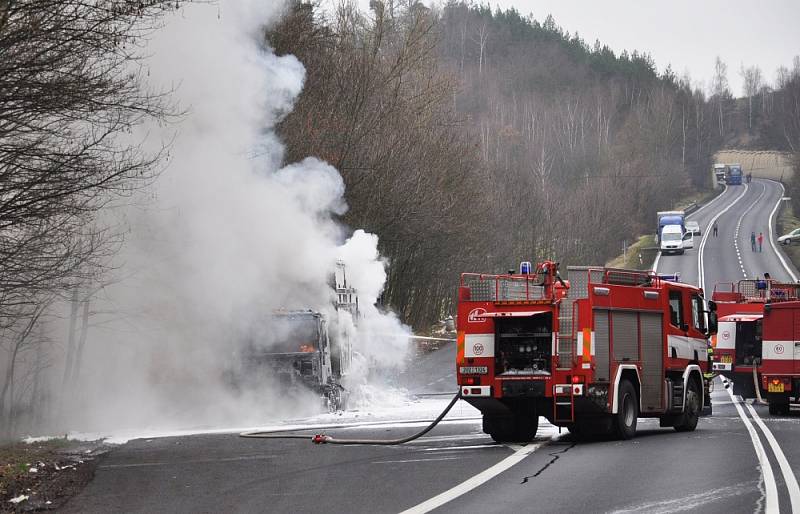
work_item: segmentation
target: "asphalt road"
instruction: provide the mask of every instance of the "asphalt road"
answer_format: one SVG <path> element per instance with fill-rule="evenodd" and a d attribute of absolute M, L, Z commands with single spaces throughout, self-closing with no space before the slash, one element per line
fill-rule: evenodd
<path fill-rule="evenodd" d="M 235 433 L 135 440 L 112 451 L 99 465 L 94 481 L 67 505 L 66 512 L 345 512 L 349 513 L 424 512 L 647 512 L 701 511 L 708 513 L 800 511 L 800 493 L 794 473 L 800 473 L 800 415 L 770 417 L 765 406 L 744 403 L 717 381 L 712 397 L 715 415 L 701 419 L 696 432 L 680 433 L 658 426 L 657 421 L 641 419 L 636 438 L 630 441 L 602 440 L 578 442 L 541 420 L 539 435 L 528 446 L 497 445 L 483 434 L 477 417 L 446 421 L 418 441 L 402 446 L 316 446 L 305 440 L 267 440 L 239 438 Z M 768 234 L 769 216 L 780 195 L 780 185 L 755 179 L 749 186 L 730 187 L 713 202 L 691 216 L 701 224 L 704 237 L 716 217 L 720 235 L 706 237 L 702 252 L 704 280 L 709 291 L 715 282 L 729 282 L 768 271 L 777 279 L 791 278 L 767 239 L 760 253 L 750 250 L 749 235 L 754 230 Z M 400 384 L 415 395 L 444 398 L 455 389 L 453 371 L 454 347 L 452 343 L 424 356 L 400 378 Z M 365 425 L 328 430 L 334 436 L 375 438 L 398 437 L 418 431 L 425 424 L 394 422 L 378 425 Z M 680 271 L 684 281 L 697 281 L 701 239 L 696 237 L 696 248 L 682 256 L 661 257 L 658 271 Z"/>

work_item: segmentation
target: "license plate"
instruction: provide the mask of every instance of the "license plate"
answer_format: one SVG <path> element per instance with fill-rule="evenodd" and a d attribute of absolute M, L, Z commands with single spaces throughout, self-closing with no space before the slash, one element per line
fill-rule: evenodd
<path fill-rule="evenodd" d="M 459 374 L 488 374 L 488 366 L 463 366 L 459 368 Z"/>
<path fill-rule="evenodd" d="M 783 383 L 777 384 L 769 383 L 768 386 L 768 392 L 773 393 L 780 393 L 784 392 L 784 385 Z"/>

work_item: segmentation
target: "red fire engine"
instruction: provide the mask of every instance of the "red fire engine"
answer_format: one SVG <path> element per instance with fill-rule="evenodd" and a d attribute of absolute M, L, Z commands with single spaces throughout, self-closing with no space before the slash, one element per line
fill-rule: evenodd
<path fill-rule="evenodd" d="M 590 431 L 614 432 L 624 439 L 634 436 L 638 417 L 658 417 L 662 426 L 672 426 L 681 431 L 693 431 L 702 412 L 711 411 L 704 374 L 708 369 L 708 336 L 717 330 L 713 302 L 707 302 L 698 287 L 663 280 L 651 272 L 595 267 L 569 267 L 568 282 L 560 278 L 557 263 L 546 261 L 533 270 L 524 262 L 520 274 L 495 275 L 463 273 L 459 290 L 457 376 L 462 397 L 483 413 L 483 430 L 498 442 L 531 440 L 537 432 L 539 415 L 578 434 Z"/>
<path fill-rule="evenodd" d="M 767 395 L 770 414 L 788 414 L 790 402 L 793 396 L 795 404 L 799 401 L 800 385 L 800 300 L 776 303 L 768 303 L 764 306 L 762 356 L 760 371 L 761 375 L 761 384 Z"/>
<path fill-rule="evenodd" d="M 733 383 L 734 393 L 747 398 L 756 397 L 755 382 L 753 376 L 754 366 L 758 372 L 762 356 L 762 319 L 766 303 L 774 304 L 798 299 L 800 285 L 769 280 L 744 279 L 736 283 L 717 284 L 711 299 L 716 303 L 719 322 L 718 333 L 714 341 L 713 370 L 725 374 Z"/>

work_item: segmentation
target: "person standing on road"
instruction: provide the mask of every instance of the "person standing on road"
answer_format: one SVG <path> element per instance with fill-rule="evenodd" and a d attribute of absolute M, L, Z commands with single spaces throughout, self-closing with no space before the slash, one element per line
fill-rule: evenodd
<path fill-rule="evenodd" d="M 751 249 L 754 253 L 756 250 L 756 236 L 754 231 L 752 232 L 751 233 L 751 239 L 750 237 L 751 243 Z"/>
<path fill-rule="evenodd" d="M 757 238 L 758 244 L 758 252 L 762 252 L 763 234 L 764 233 L 760 232 Z"/>
<path fill-rule="evenodd" d="M 716 237 L 718 236 L 718 226 L 716 221 L 715 220 L 712 228 L 713 236 Z"/>

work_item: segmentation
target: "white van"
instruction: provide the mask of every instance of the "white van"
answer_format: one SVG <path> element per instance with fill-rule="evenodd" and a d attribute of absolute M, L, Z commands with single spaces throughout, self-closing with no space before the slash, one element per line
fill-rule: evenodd
<path fill-rule="evenodd" d="M 660 249 L 663 254 L 674 253 L 683 254 L 685 249 L 693 248 L 693 235 L 690 231 L 684 233 L 683 228 L 679 225 L 665 225 L 662 230 L 660 241 Z"/>

